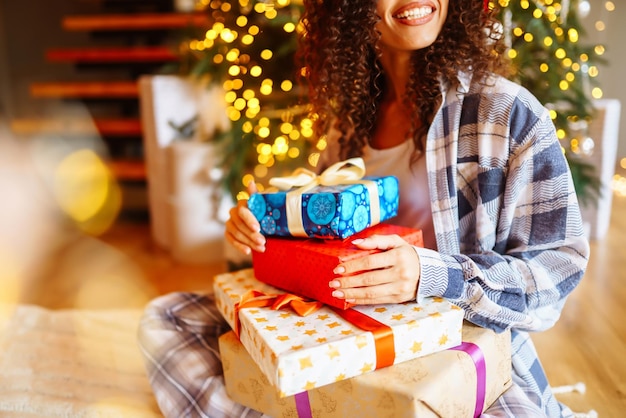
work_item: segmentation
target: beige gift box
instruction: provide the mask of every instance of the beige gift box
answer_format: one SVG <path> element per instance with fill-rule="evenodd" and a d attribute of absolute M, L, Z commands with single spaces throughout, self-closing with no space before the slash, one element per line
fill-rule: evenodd
<path fill-rule="evenodd" d="M 373 332 L 365 331 L 342 317 L 332 308 L 325 306 L 314 313 L 303 317 L 288 309 L 274 310 L 270 308 L 244 308 L 239 310 L 240 338 L 243 345 L 272 385 L 278 388 L 282 396 L 287 396 L 373 371 L 378 367 L 377 362 L 384 358 L 391 364 L 396 364 L 461 344 L 461 332 L 463 321 L 463 311 L 443 298 L 427 298 L 419 303 L 360 306 L 352 309 L 365 315 L 367 319 L 373 319 L 390 328 L 393 340 L 385 350 L 380 350 L 382 343 L 377 343 Z M 232 327 L 236 329 L 235 307 L 246 293 L 252 289 L 276 296 L 285 292 L 255 280 L 252 268 L 215 276 L 214 285 L 217 307 Z"/>
<path fill-rule="evenodd" d="M 485 379 L 484 402 L 479 405 L 477 369 L 473 360 L 466 352 L 450 349 L 405 362 L 293 396 L 281 397 L 280 391 L 273 387 L 232 331 L 225 334 L 219 340 L 227 392 L 233 400 L 273 417 L 321 417 L 400 418 L 419 417 L 470 418 L 483 411 L 495 401 L 511 384 L 510 332 L 498 334 L 465 322 L 463 328 L 463 341 L 473 343 L 479 347 L 485 361 Z"/>

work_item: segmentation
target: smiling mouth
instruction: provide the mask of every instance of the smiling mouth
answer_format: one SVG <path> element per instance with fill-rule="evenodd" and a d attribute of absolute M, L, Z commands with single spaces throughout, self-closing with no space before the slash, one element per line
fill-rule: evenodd
<path fill-rule="evenodd" d="M 429 15 L 433 12 L 433 8 L 430 6 L 423 6 L 412 9 L 406 10 L 393 16 L 393 17 L 397 19 L 408 20 L 413 20 L 422 18 Z"/>

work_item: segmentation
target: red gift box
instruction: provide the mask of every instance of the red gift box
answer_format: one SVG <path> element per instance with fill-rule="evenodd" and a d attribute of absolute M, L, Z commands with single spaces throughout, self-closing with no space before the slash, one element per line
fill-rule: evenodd
<path fill-rule="evenodd" d="M 341 309 L 346 309 L 354 305 L 332 296 L 333 289 L 328 286 L 329 281 L 339 276 L 332 271 L 339 263 L 379 252 L 379 250 L 362 250 L 353 245 L 352 241 L 359 238 L 364 238 L 374 235 L 398 235 L 410 244 L 417 246 L 423 246 L 423 239 L 421 230 L 382 223 L 366 229 L 344 240 L 331 240 L 273 237 L 266 237 L 266 250 L 262 253 L 253 251 L 253 264 L 254 274 L 257 279 L 273 286 L 298 295 L 316 300 Z"/>

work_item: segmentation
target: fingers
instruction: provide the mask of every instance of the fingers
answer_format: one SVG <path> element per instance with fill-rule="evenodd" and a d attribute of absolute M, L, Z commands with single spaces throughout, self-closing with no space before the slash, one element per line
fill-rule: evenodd
<path fill-rule="evenodd" d="M 418 256 L 413 247 L 398 237 L 390 240 L 377 240 L 379 246 L 398 245 L 389 250 L 373 254 L 339 264 L 333 271 L 339 276 L 329 282 L 329 286 L 333 289 L 332 295 L 350 303 L 361 304 L 384 303 L 397 303 L 415 299 L 421 270 Z"/>
<path fill-rule="evenodd" d="M 408 243 L 403 239 L 397 235 L 373 235 L 369 237 L 362 239 L 356 239 L 350 242 L 359 248 L 373 250 L 371 249 L 387 250 L 401 246 Z"/>
<path fill-rule="evenodd" d="M 245 222 L 237 214 L 233 214 L 233 211 L 243 210 L 247 211 L 246 208 L 238 207 L 231 209 L 231 218 L 226 222 L 225 229 L 225 237 L 232 245 L 240 251 L 246 254 L 250 254 L 252 250 L 261 252 L 265 251 L 265 237 L 256 229 Z"/>
<path fill-rule="evenodd" d="M 343 299 L 347 302 L 356 305 L 374 305 L 384 303 L 401 303 L 414 300 L 416 296 L 412 296 L 410 291 L 407 289 L 403 292 L 394 290 L 396 286 L 390 285 L 384 285 L 368 288 L 354 289 L 345 297 L 335 296 L 335 292 L 342 292 L 338 291 L 333 292 L 333 296 L 339 299 Z"/>
<path fill-rule="evenodd" d="M 380 282 L 357 282 L 353 275 L 360 272 L 372 272 L 376 270 L 385 269 L 392 267 L 394 259 L 394 255 L 387 252 L 373 254 L 356 259 L 344 262 L 335 267 L 333 273 L 343 276 L 342 283 L 344 287 L 369 286 L 382 283 Z M 364 274 L 359 275 L 361 281 L 365 281 L 370 277 L 376 277 L 379 281 L 385 277 L 384 275 L 372 274 Z"/>
<path fill-rule="evenodd" d="M 258 251 L 264 251 L 263 249 L 257 250 L 255 244 L 251 244 L 247 245 L 242 242 L 242 241 L 238 239 L 232 234 L 228 231 L 226 231 L 225 234 L 226 239 L 239 251 L 247 255 L 249 255 L 251 252 L 253 248 Z"/>
<path fill-rule="evenodd" d="M 248 184 L 247 189 L 248 194 L 251 195 L 258 192 L 258 190 L 254 181 L 250 181 Z"/>
<path fill-rule="evenodd" d="M 373 250 L 377 249 L 383 251 L 372 255 L 362 257 L 339 264 L 334 271 L 335 274 L 349 275 L 362 271 L 386 268 L 395 264 L 394 255 L 390 250 L 408 245 L 402 238 L 396 235 L 374 235 L 365 239 L 361 239 L 353 240 L 352 243 L 360 249 Z"/>
<path fill-rule="evenodd" d="M 260 225 L 258 221 L 247 207 L 247 200 L 240 200 L 235 207 L 231 208 L 229 212 L 230 217 L 225 226 L 225 237 L 232 245 L 240 251 L 246 254 L 250 254 L 252 250 L 261 252 L 265 251 L 265 238 L 260 232 Z M 252 182 L 248 186 L 248 192 L 251 194 L 256 192 L 256 185 Z"/>
<path fill-rule="evenodd" d="M 402 303 L 416 298 L 416 289 L 415 285 L 407 281 L 396 280 L 384 284 L 373 286 L 345 289 L 338 289 L 333 291 L 332 296 L 340 299 L 344 299 L 347 303 L 358 304 Z"/>

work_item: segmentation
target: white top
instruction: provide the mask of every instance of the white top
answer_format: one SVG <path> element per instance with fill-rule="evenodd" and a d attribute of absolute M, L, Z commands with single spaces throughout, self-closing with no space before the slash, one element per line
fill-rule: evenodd
<path fill-rule="evenodd" d="M 414 149 L 414 144 L 410 139 L 398 145 L 385 149 L 375 149 L 367 145 L 364 149 L 363 159 L 365 163 L 367 176 L 388 176 L 392 175 L 398 178 L 400 191 L 398 215 L 384 222 L 388 223 L 421 229 L 423 234 L 425 248 L 436 250 L 437 246 L 434 231 L 432 216 L 425 158 L 421 154 L 417 161 L 411 163 L 411 159 Z"/>

